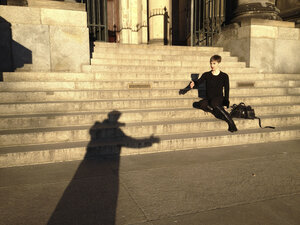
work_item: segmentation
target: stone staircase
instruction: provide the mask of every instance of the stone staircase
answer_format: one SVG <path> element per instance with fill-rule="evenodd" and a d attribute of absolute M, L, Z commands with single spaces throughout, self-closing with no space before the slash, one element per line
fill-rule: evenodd
<path fill-rule="evenodd" d="M 6 167 L 83 159 L 88 149 L 89 156 L 101 154 L 115 154 L 128 155 L 203 148 L 300 139 L 300 74 L 259 74 L 255 68 L 248 68 L 235 57 L 231 57 L 229 52 L 224 52 L 222 48 L 208 47 L 195 48 L 189 47 L 134 45 L 125 45 L 102 43 L 96 43 L 91 65 L 84 65 L 81 73 L 59 72 L 16 72 L 3 74 L 4 82 L 0 82 L 0 167 Z M 244 102 L 253 106 L 257 115 L 262 118 L 262 125 L 276 126 L 275 130 L 259 128 L 257 120 L 235 119 L 239 131 L 235 133 L 228 132 L 226 123 L 200 110 L 193 109 L 192 102 L 199 100 L 197 91 L 193 90 L 182 96 L 178 96 L 178 91 L 187 85 L 192 73 L 202 73 L 209 70 L 209 57 L 214 54 L 219 54 L 223 57 L 222 70 L 229 74 L 231 87 L 230 94 L 230 104 Z"/>

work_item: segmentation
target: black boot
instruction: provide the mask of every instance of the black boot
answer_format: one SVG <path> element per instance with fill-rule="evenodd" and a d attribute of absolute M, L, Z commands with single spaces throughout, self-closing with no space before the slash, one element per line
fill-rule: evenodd
<path fill-rule="evenodd" d="M 237 131 L 237 130 L 236 126 L 234 122 L 230 116 L 228 112 L 226 112 L 224 108 L 219 106 L 215 107 L 215 109 L 216 111 L 219 117 L 220 115 L 224 121 L 225 120 L 227 122 L 228 126 L 229 126 L 228 131 L 233 132 Z"/>

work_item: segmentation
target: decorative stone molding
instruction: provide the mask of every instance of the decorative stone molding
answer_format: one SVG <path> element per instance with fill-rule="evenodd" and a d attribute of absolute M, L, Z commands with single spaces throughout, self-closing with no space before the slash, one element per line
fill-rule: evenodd
<path fill-rule="evenodd" d="M 282 20 L 280 16 L 279 15 L 280 11 L 275 5 L 275 4 L 270 2 L 248 1 L 250 3 L 247 3 L 239 4 L 234 12 L 234 17 L 232 22 L 239 22 L 245 19 L 254 18 L 260 19 L 277 20 Z"/>

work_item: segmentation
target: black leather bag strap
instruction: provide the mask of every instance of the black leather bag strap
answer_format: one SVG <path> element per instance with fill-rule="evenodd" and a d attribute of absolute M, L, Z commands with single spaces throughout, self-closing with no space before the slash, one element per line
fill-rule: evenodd
<path fill-rule="evenodd" d="M 259 124 L 260 128 L 264 128 L 262 129 L 267 128 L 274 129 L 276 128 L 272 126 L 268 126 L 262 127 L 261 124 L 261 119 L 258 117 L 254 117 L 254 118 L 259 120 Z"/>

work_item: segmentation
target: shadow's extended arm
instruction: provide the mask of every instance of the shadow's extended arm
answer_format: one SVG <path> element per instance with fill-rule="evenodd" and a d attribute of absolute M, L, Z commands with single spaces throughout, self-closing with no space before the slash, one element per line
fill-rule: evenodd
<path fill-rule="evenodd" d="M 148 138 L 144 138 L 138 139 L 132 138 L 127 136 L 125 139 L 126 141 L 126 145 L 124 146 L 131 148 L 141 148 L 148 147 L 152 146 L 153 143 L 158 143 L 160 142 L 160 138 L 156 137 L 152 135 Z"/>

